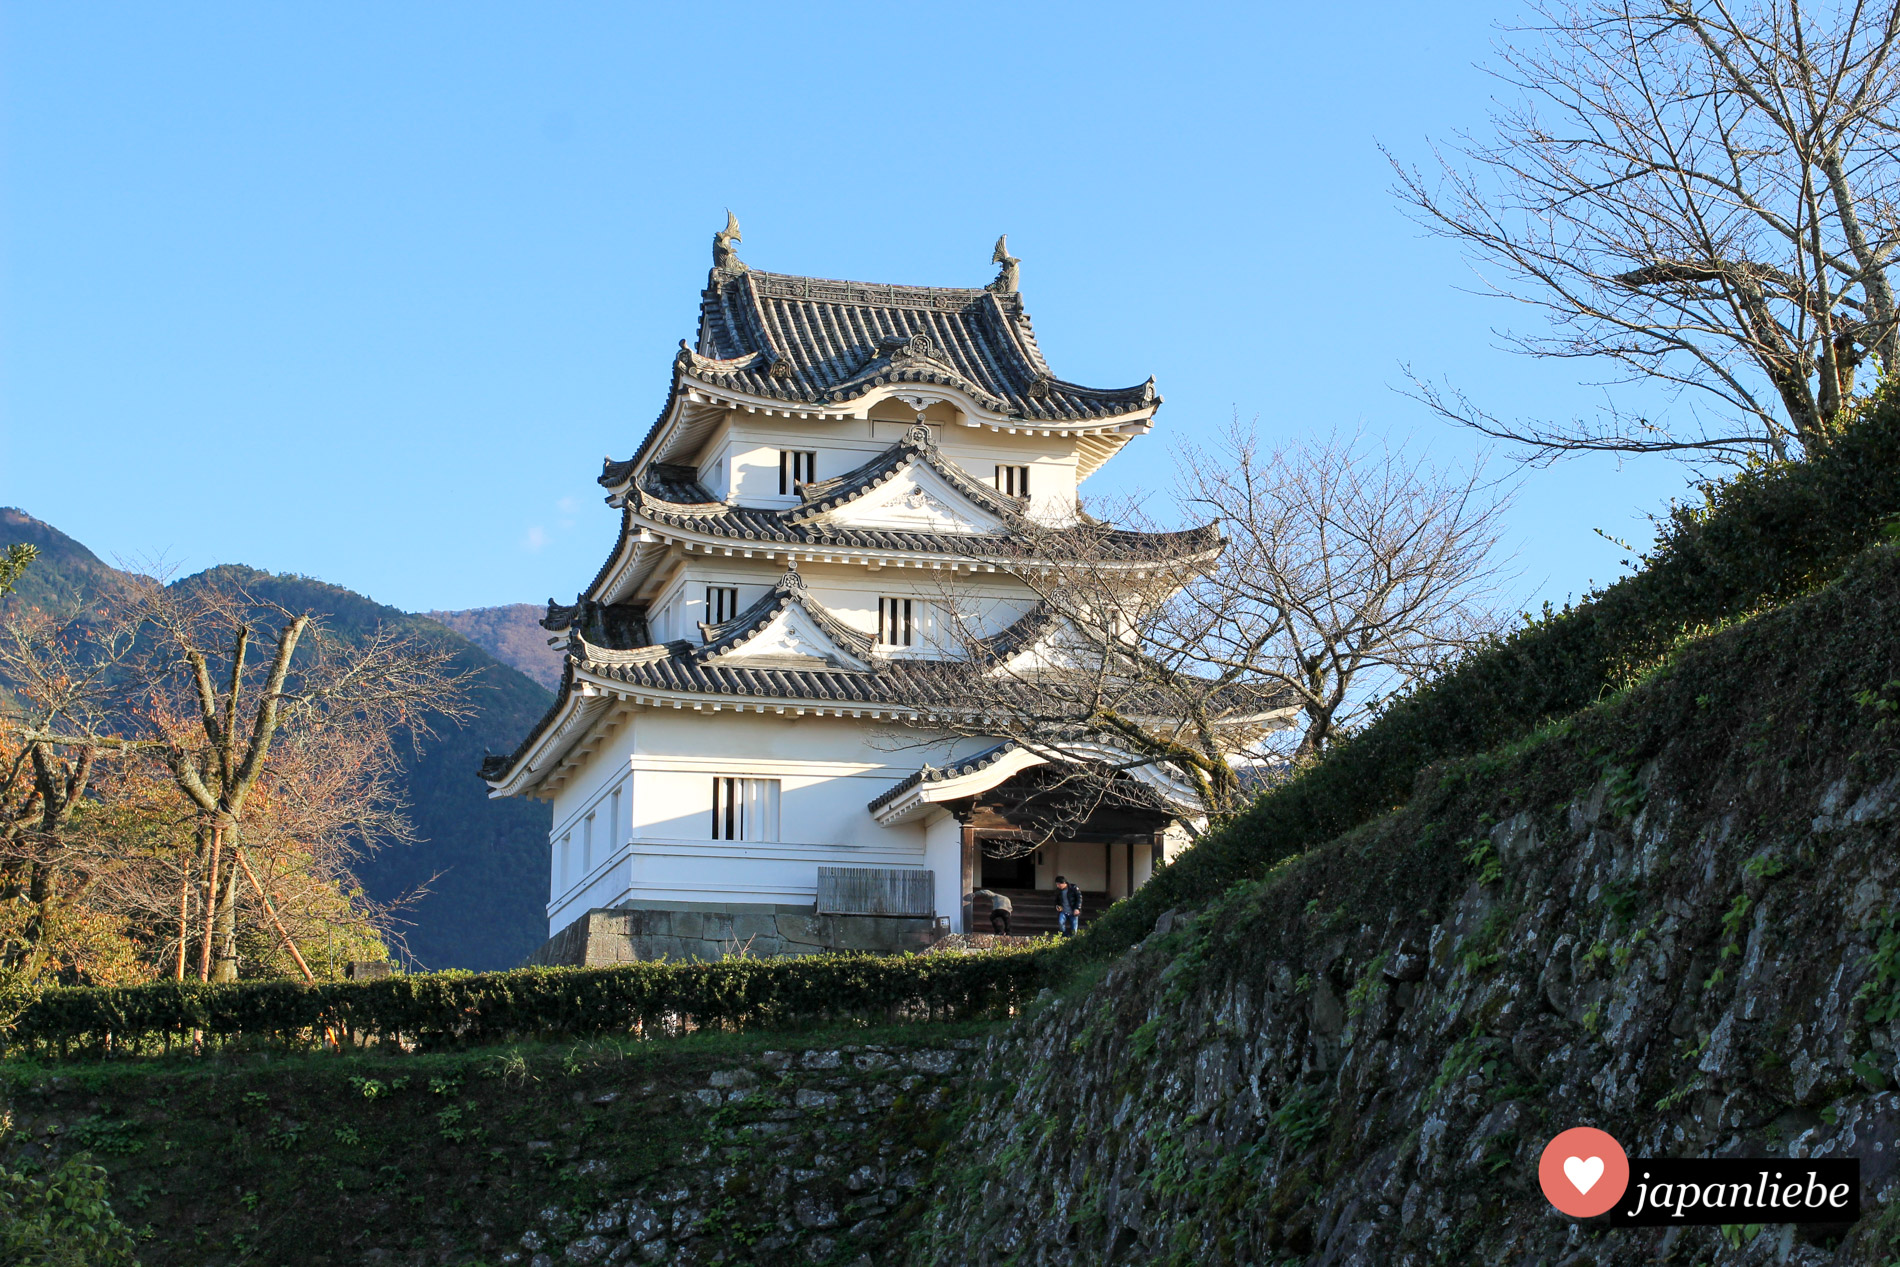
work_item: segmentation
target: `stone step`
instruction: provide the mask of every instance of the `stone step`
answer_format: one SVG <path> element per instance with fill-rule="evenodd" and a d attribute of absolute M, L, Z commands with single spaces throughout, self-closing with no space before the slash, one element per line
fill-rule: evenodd
<path fill-rule="evenodd" d="M 1011 934 L 1034 935 L 1058 931 L 1054 889 L 1022 889 L 995 887 L 994 891 L 1012 901 Z M 1109 905 L 1108 893 L 1084 890 L 1081 922 L 1084 926 Z M 973 926 L 978 930 L 987 930 L 990 926 L 989 899 L 978 897 L 973 902 Z"/>

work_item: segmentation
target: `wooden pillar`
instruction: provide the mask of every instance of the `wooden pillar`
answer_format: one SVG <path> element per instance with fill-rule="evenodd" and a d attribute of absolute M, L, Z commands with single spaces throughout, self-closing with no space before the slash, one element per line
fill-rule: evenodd
<path fill-rule="evenodd" d="M 1132 841 L 1124 842 L 1126 878 L 1125 896 L 1132 896 L 1135 890 L 1134 845 Z"/>
<path fill-rule="evenodd" d="M 976 828 L 966 823 L 962 827 L 961 868 L 961 932 L 968 933 L 973 932 L 973 900 L 972 893 L 976 883 L 976 868 L 979 847 Z"/>

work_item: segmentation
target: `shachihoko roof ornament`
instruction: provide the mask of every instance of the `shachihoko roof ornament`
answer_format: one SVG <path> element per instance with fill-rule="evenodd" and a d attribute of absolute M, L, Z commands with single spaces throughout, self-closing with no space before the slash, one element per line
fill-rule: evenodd
<path fill-rule="evenodd" d="M 1007 235 L 1000 235 L 993 251 L 992 262 L 1000 266 L 999 275 L 985 288 L 993 292 L 1007 294 L 1018 293 L 1020 275 L 1019 271 L 1020 259 L 1009 255 L 1007 249 Z"/>
<path fill-rule="evenodd" d="M 728 208 L 726 227 L 714 235 L 713 250 L 713 263 L 715 272 L 744 273 L 748 267 L 737 257 L 732 244 L 743 240 L 739 222 Z"/>

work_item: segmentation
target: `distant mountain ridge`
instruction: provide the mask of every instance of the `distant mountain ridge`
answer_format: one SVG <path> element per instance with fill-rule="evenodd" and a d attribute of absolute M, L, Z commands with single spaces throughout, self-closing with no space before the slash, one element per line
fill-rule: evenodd
<path fill-rule="evenodd" d="M 545 607 L 531 604 L 513 604 L 503 606 L 450 611 L 431 611 L 423 614 L 460 634 L 551 691 L 557 689 L 565 655 L 549 645 L 547 632 L 539 625 L 546 613 Z"/>
<path fill-rule="evenodd" d="M 476 714 L 463 726 L 444 725 L 419 751 L 401 747 L 410 817 L 420 841 L 416 846 L 383 848 L 358 867 L 358 877 L 371 897 L 387 900 L 427 882 L 429 891 L 407 916 L 409 952 L 429 968 L 497 969 L 517 966 L 545 940 L 549 807 L 539 802 L 489 799 L 476 771 L 485 752 L 509 752 L 552 702 L 550 691 L 445 622 L 400 611 L 339 586 L 295 575 L 275 575 L 239 565 L 223 565 L 172 583 L 184 585 L 209 577 L 241 585 L 259 598 L 323 615 L 333 634 L 349 641 L 383 624 L 447 644 L 456 667 L 476 673 Z M 16 508 L 0 508 L 0 547 L 26 541 L 41 551 L 10 598 L 1 601 L 56 611 L 81 610 L 107 593 L 121 573 L 73 538 Z"/>

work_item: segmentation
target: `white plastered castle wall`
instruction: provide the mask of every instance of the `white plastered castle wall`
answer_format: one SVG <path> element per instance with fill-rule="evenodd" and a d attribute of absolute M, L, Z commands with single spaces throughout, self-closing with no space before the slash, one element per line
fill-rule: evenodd
<path fill-rule="evenodd" d="M 715 495 L 748 507 L 779 508 L 798 504 L 795 496 L 780 493 L 780 451 L 816 452 L 815 480 L 827 480 L 857 468 L 900 441 L 914 423 L 914 414 L 904 405 L 889 402 L 878 411 L 892 416 L 822 422 L 785 420 L 742 415 L 711 437 L 697 464 L 703 482 Z M 1070 520 L 1078 487 L 1078 454 L 1073 440 L 1003 433 L 961 424 L 958 414 L 944 406 L 933 406 L 927 417 L 941 453 L 974 481 L 994 488 L 997 465 L 1030 466 L 1030 515 L 1050 523 Z"/>
<path fill-rule="evenodd" d="M 640 710 L 587 760 L 583 769 L 554 797 L 553 874 L 548 911 L 550 937 L 593 907 L 640 906 L 644 902 L 808 904 L 814 901 L 819 865 L 933 868 L 940 916 L 959 910 L 960 835 L 955 837 L 942 867 L 923 824 L 881 828 L 864 806 L 926 761 L 943 764 L 982 746 L 970 740 L 936 742 L 898 725 L 856 719 L 663 709 Z M 779 780 L 779 838 L 768 842 L 712 839 L 713 780 L 720 776 Z M 595 815 L 595 855 L 591 869 L 561 868 L 563 839 L 576 859 L 588 814 Z M 619 787 L 622 819 L 603 848 L 600 824 Z"/>

